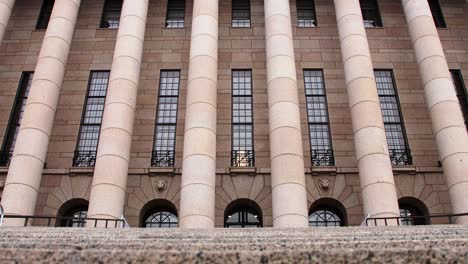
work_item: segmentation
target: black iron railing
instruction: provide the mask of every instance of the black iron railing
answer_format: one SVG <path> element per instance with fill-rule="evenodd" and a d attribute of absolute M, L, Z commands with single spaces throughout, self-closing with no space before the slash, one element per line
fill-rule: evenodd
<path fill-rule="evenodd" d="M 394 149 L 389 151 L 390 158 L 393 165 L 412 165 L 412 157 L 410 149 L 398 150 Z"/>
<path fill-rule="evenodd" d="M 254 151 L 252 150 L 233 150 L 231 153 L 231 166 L 234 167 L 254 167 L 255 165 L 255 158 Z"/>
<path fill-rule="evenodd" d="M 334 155 L 333 150 L 311 150 L 311 156 L 312 166 L 334 166 L 335 164 Z"/>
<path fill-rule="evenodd" d="M 95 166 L 96 158 L 96 151 L 76 151 L 74 152 L 73 165 L 75 167 L 93 167 Z"/>
<path fill-rule="evenodd" d="M 174 158 L 175 152 L 173 151 L 153 151 L 152 153 L 151 166 L 154 167 L 174 167 Z"/>
<path fill-rule="evenodd" d="M 430 224 L 433 219 L 442 219 L 448 220 L 448 224 L 454 224 L 457 218 L 463 216 L 468 217 L 468 213 L 464 213 L 460 214 L 449 214 L 437 215 L 421 216 L 387 217 L 380 217 L 366 218 L 365 222 L 367 226 L 384 226 L 393 225 L 391 226 L 398 225 L 413 225 L 417 224 L 418 220 L 423 220 L 426 224 Z"/>
<path fill-rule="evenodd" d="M 12 156 L 13 152 L 7 151 L 2 151 L 4 152 L 0 152 L 0 166 L 9 166 Z"/>
<path fill-rule="evenodd" d="M 90 223 L 89 227 L 117 228 L 122 228 L 126 226 L 126 222 L 121 219 L 113 219 L 91 218 L 69 217 L 36 216 L 9 215 L 3 215 L 3 221 L 10 219 L 15 219 L 24 220 L 23 224 L 26 228 L 26 226 L 56 227 L 85 227 L 86 223 Z"/>

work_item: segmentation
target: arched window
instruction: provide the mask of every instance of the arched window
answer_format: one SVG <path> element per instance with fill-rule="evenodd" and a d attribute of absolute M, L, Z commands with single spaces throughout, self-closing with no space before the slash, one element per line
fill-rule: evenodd
<path fill-rule="evenodd" d="M 227 228 L 258 228 L 263 226 L 262 216 L 262 212 L 260 207 L 253 201 L 248 199 L 239 199 L 232 202 L 226 207 L 225 214 L 225 222 L 224 226 Z"/>
<path fill-rule="evenodd" d="M 404 197 L 400 199 L 399 198 L 400 217 L 402 217 L 399 222 L 403 225 L 425 225 L 429 224 L 428 212 L 427 208 L 423 202 L 415 198 L 411 197 Z"/>
<path fill-rule="evenodd" d="M 144 206 L 140 218 L 140 226 L 146 228 L 173 228 L 178 227 L 178 221 L 177 210 L 175 206 L 169 201 L 161 199 L 157 199 L 152 201 L 151 201 Z"/>
<path fill-rule="evenodd" d="M 346 226 L 346 211 L 343 205 L 339 201 L 329 198 L 321 198 L 313 203 L 310 209 L 309 214 L 309 226 L 314 227 Z"/>
<path fill-rule="evenodd" d="M 63 204 L 59 210 L 57 215 L 58 217 L 56 225 L 60 227 L 85 227 L 88 210 L 88 201 L 81 199 L 72 199 Z"/>

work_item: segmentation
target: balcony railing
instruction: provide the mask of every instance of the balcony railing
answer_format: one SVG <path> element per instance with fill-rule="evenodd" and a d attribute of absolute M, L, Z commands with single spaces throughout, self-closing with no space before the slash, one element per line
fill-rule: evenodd
<path fill-rule="evenodd" d="M 412 165 L 412 157 L 411 152 L 409 149 L 405 149 L 401 150 L 393 149 L 394 150 L 389 150 L 390 160 L 391 158 L 392 165 Z"/>
<path fill-rule="evenodd" d="M 76 151 L 74 152 L 73 165 L 75 167 L 93 167 L 95 166 L 96 158 L 96 151 Z"/>
<path fill-rule="evenodd" d="M 0 152 L 0 166 L 9 166 L 12 156 L 13 152 L 7 151 L 3 151 L 5 152 Z"/>
<path fill-rule="evenodd" d="M 174 167 L 174 160 L 175 152 L 173 151 L 153 151 L 152 153 L 151 166 L 154 167 Z"/>
<path fill-rule="evenodd" d="M 85 227 L 86 223 L 90 223 L 90 227 L 119 228 L 126 227 L 126 222 L 122 219 L 107 219 L 97 218 L 65 217 L 39 216 L 7 215 L 2 215 L 3 223 L 9 219 L 18 219 L 22 223 L 24 227 L 29 226 L 52 227 Z M 0 222 L 0 226 L 3 224 Z"/>
<path fill-rule="evenodd" d="M 414 225 L 418 222 L 424 222 L 429 225 L 433 219 L 448 220 L 448 224 L 455 224 L 458 217 L 468 217 L 468 213 L 463 213 L 461 214 L 448 214 L 438 215 L 416 216 L 411 216 L 389 217 L 380 217 L 366 218 L 365 221 L 366 226 L 372 226 L 405 225 Z"/>
<path fill-rule="evenodd" d="M 255 158 L 254 151 L 252 150 L 233 150 L 231 153 L 231 166 L 234 167 L 254 167 L 255 165 Z"/>
<path fill-rule="evenodd" d="M 334 155 L 333 150 L 311 150 L 311 157 L 312 165 L 315 166 L 334 166 L 335 164 Z"/>

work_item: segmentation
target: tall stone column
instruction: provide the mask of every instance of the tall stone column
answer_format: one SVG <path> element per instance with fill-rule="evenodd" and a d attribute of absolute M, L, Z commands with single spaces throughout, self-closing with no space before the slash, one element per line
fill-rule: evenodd
<path fill-rule="evenodd" d="M 137 92 L 139 82 L 148 8 L 148 0 L 124 0 L 115 48 L 103 118 L 94 174 L 90 195 L 88 217 L 112 219 L 120 219 L 123 213 L 131 145 L 135 112 Z"/>
<path fill-rule="evenodd" d="M 425 92 L 426 101 L 432 121 L 432 126 L 435 137 L 440 159 L 442 163 L 449 190 L 453 213 L 468 213 L 468 136 L 460 108 L 443 49 L 431 13 L 427 0 L 402 0 L 411 38 Z M 468 217 L 458 218 L 458 223 L 468 224 Z"/>
<path fill-rule="evenodd" d="M 191 42 L 185 122 L 184 144 L 179 223 L 181 228 L 214 228 L 216 157 L 216 135 L 217 113 L 217 75 L 218 53 L 218 0 L 194 0 Z"/>
<path fill-rule="evenodd" d="M 308 215 L 302 139 L 300 115 L 295 64 L 294 50 L 289 2 L 288 0 L 265 0 L 265 19 L 266 43 L 269 120 L 270 151 L 271 167 L 272 195 L 273 223 L 274 227 L 308 227 Z"/>
<path fill-rule="evenodd" d="M 363 198 L 364 213 L 374 217 L 392 217 L 399 216 L 399 209 L 391 162 L 389 156 L 385 130 L 376 86 L 373 66 L 361 12 L 359 0 L 334 0 L 341 48 L 345 74 L 345 78 L 351 112 L 356 155 L 358 162 L 362 200 Z"/>
<path fill-rule="evenodd" d="M 11 13 L 15 3 L 15 0 L 0 0 L 0 44 L 2 43 L 6 29 L 8 25 L 10 19 Z"/>
<path fill-rule="evenodd" d="M 63 82 L 65 71 L 80 5 L 80 0 L 60 0 L 55 3 L 47 31 L 44 38 L 27 102 L 8 173 L 2 199 L 2 204 L 7 214 L 24 215 L 30 215 L 34 214 L 38 194 L 51 133 L 54 121 L 56 108 L 58 103 L 60 92 Z M 24 221 L 5 220 L 7 224 L 16 225 L 22 225 Z"/>

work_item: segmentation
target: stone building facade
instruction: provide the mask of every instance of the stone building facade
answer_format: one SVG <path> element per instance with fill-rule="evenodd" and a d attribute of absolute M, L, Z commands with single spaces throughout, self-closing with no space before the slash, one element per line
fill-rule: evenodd
<path fill-rule="evenodd" d="M 468 139 L 461 106 L 467 101 L 468 71 L 468 4 L 466 0 L 428 1 L 439 4 L 445 26 L 436 27 L 426 0 L 384 1 L 330 0 L 301 1 L 297 0 L 185 0 L 124 0 L 117 19 L 108 18 L 108 24 L 103 25 L 105 10 L 115 10 L 111 0 L 97 0 L 55 0 L 48 25 L 39 29 L 40 14 L 47 16 L 47 0 L 1 0 L 0 24 L 5 25 L 0 53 L 0 134 L 3 139 L 2 157 L 9 156 L 8 144 L 22 81 L 32 72 L 29 97 L 26 105 L 13 156 L 0 170 L 2 204 L 8 214 L 49 216 L 66 215 L 78 207 L 92 217 L 119 218 L 123 215 L 131 226 L 144 226 L 147 218 L 160 211 L 172 213 L 181 227 L 223 227 L 237 211 L 256 216 L 261 222 L 242 222 L 267 227 L 303 227 L 313 223 L 324 214 L 308 215 L 324 210 L 339 218 L 339 225 L 360 225 L 365 216 L 399 216 L 398 208 L 425 214 L 468 213 Z M 92 163 L 77 162 L 77 152 L 93 75 L 103 71 L 107 92 L 97 153 L 91 156 Z M 170 155 L 157 158 L 155 137 L 159 124 L 158 105 L 167 102 L 161 90 L 169 73 L 179 77 L 175 120 L 168 122 L 175 130 L 174 151 L 158 146 Z M 395 140 L 405 147 L 402 152 L 388 150 L 385 131 L 388 127 L 379 102 L 379 71 L 391 79 L 382 78 L 395 90 L 393 114 L 400 114 L 401 137 Z M 242 133 L 235 130 L 234 97 L 242 94 L 242 107 L 251 107 L 249 121 L 241 122 Z M 319 123 L 326 129 L 311 135 L 315 114 L 324 117 Z M 377 5 L 381 21 L 369 20 L 367 10 L 372 10 L 373 3 Z M 236 82 L 247 82 L 246 73 L 252 81 L 236 87 L 251 87 L 251 92 L 234 93 Z M 253 143 L 234 149 L 235 133 Z M 466 90 L 457 97 L 448 69 L 457 77 L 456 85 Z M 307 91 L 308 87 L 323 87 L 321 99 Z M 170 21 L 170 10 L 182 10 L 183 14 Z M 316 109 L 318 102 L 325 102 L 325 108 Z"/>

